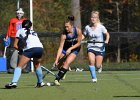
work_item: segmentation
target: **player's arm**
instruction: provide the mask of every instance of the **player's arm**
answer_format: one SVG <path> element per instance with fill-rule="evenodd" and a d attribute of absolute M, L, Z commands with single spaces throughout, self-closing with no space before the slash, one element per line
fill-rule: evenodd
<path fill-rule="evenodd" d="M 106 36 L 105 44 L 108 44 L 109 43 L 110 35 L 107 31 L 106 33 L 104 33 Z"/>
<path fill-rule="evenodd" d="M 6 36 L 6 41 L 10 35 L 11 37 L 11 35 L 13 28 L 13 21 L 12 19 L 9 23 L 8 30 Z"/>
<path fill-rule="evenodd" d="M 66 37 L 66 36 L 62 34 L 61 36 L 60 43 L 57 53 L 57 58 L 56 56 L 55 64 L 57 64 L 62 52 L 64 44 Z"/>
<path fill-rule="evenodd" d="M 68 55 L 71 51 L 72 50 L 80 46 L 81 44 L 82 37 L 82 33 L 80 29 L 77 28 L 77 40 L 78 42 L 67 50 L 68 51 L 66 51 Z"/>

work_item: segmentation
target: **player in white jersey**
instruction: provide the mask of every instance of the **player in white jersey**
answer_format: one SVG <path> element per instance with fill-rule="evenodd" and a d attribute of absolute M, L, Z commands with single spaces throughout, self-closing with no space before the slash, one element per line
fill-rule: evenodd
<path fill-rule="evenodd" d="M 20 53 L 21 56 L 18 63 L 17 67 L 15 69 L 13 78 L 11 82 L 11 83 L 5 85 L 5 88 L 12 89 L 10 88 L 15 88 L 17 87 L 17 83 L 21 75 L 21 71 L 25 65 L 26 63 L 27 65 L 28 61 L 30 61 L 31 58 L 33 58 L 33 63 L 36 70 L 35 70 L 37 78 L 37 86 L 35 87 L 43 87 L 44 85 L 44 83 L 42 77 L 42 70 L 40 66 L 41 56 L 42 58 L 43 52 L 43 46 L 38 37 L 36 32 L 35 32 L 31 30 L 30 31 L 30 26 L 31 28 L 32 24 L 30 20 L 24 20 L 22 24 L 22 26 L 23 28 L 18 30 L 16 36 L 15 42 L 14 43 L 14 47 L 21 52 Z"/>
<path fill-rule="evenodd" d="M 91 14 L 91 22 L 89 26 L 88 24 L 85 28 L 84 34 L 84 38 L 88 38 L 90 42 L 91 41 L 96 42 L 94 43 L 88 43 L 87 48 L 88 53 L 89 65 L 89 69 L 92 77 L 92 81 L 95 82 L 97 82 L 96 72 L 96 68 L 99 69 L 101 69 L 103 58 L 103 57 L 105 53 L 105 44 L 108 44 L 110 36 L 108 32 L 107 33 L 107 29 L 101 24 L 99 17 L 99 12 L 97 11 L 92 11 Z M 106 36 L 106 37 L 104 41 L 104 36 Z M 102 42 L 100 43 L 95 43 L 97 42 Z"/>

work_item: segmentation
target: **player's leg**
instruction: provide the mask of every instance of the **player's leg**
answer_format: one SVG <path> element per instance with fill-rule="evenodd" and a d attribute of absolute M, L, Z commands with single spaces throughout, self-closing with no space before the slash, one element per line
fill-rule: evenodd
<path fill-rule="evenodd" d="M 97 82 L 96 72 L 95 63 L 95 54 L 91 52 L 88 52 L 89 65 L 89 69 L 91 74 L 92 80 L 93 82 Z"/>
<path fill-rule="evenodd" d="M 34 58 L 34 62 L 33 62 L 35 69 L 36 76 L 37 78 L 37 83 L 36 87 L 42 87 L 46 84 L 43 82 L 43 75 L 42 70 L 40 65 L 41 59 L 42 58 L 38 59 Z"/>
<path fill-rule="evenodd" d="M 31 59 L 25 56 L 23 54 L 19 60 L 18 67 L 16 67 L 14 71 L 14 75 L 11 83 L 10 83 L 4 86 L 7 88 L 16 88 L 17 87 L 17 83 L 21 75 L 22 68 L 26 65 L 24 64 L 28 64 L 26 63 Z"/>
<path fill-rule="evenodd" d="M 60 85 L 59 81 L 61 80 L 59 79 L 62 79 L 64 75 L 65 75 L 69 68 L 69 65 L 75 60 L 76 56 L 74 53 L 71 53 L 67 58 L 65 62 L 64 63 L 63 67 L 59 70 L 58 74 L 58 78 L 55 79 L 55 83 L 56 85 Z"/>
<path fill-rule="evenodd" d="M 101 73 L 102 71 L 102 67 L 103 55 L 99 54 L 100 55 L 97 55 L 95 59 L 96 59 L 96 66 L 98 73 Z"/>

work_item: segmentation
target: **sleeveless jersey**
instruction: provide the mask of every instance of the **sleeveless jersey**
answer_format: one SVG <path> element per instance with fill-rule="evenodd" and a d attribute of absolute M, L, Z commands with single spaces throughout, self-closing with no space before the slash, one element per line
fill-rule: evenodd
<path fill-rule="evenodd" d="M 23 51 L 28 49 L 36 47 L 40 47 L 43 48 L 43 46 L 38 37 L 37 33 L 35 31 L 31 30 L 30 29 L 30 34 L 28 34 L 28 38 L 27 38 L 26 42 L 27 44 L 25 48 L 24 47 Z M 21 30 L 20 28 L 17 32 L 16 37 L 19 38 L 21 34 L 23 38 L 24 37 L 27 35 L 26 33 L 27 29 L 23 28 Z"/>
<path fill-rule="evenodd" d="M 78 42 L 77 39 L 77 31 L 75 26 L 73 29 L 73 32 L 71 36 L 66 32 L 65 33 L 66 37 L 63 49 L 63 50 L 67 51 L 66 50 L 74 45 Z M 80 50 L 80 46 L 78 47 L 71 51 L 78 50 L 76 49 Z"/>

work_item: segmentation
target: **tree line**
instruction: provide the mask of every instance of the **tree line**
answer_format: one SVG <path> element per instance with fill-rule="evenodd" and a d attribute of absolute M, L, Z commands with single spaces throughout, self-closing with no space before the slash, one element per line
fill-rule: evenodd
<path fill-rule="evenodd" d="M 77 16 L 74 11 L 79 10 L 80 16 L 80 17 L 75 19 L 82 21 L 81 22 L 77 22 L 81 24 L 82 28 L 83 29 L 85 25 L 89 23 L 90 16 L 90 12 L 93 10 L 98 10 L 100 11 L 101 19 L 102 23 L 107 27 L 110 32 L 122 31 L 126 32 L 131 31 L 136 32 L 140 31 L 140 24 L 139 26 L 140 20 L 140 1 L 138 0 L 33 0 L 33 15 L 34 25 L 34 29 L 39 32 L 59 32 L 63 27 L 63 23 L 66 17 L 71 14 L 75 14 L 75 18 Z M 9 22 L 9 20 L 13 17 L 15 17 L 15 12 L 17 7 L 16 0 L 1 0 L 0 5 L 0 16 L 1 20 L 0 27 L 0 33 L 6 33 Z M 25 17 L 30 18 L 29 15 L 29 0 L 20 0 L 20 7 L 24 8 L 25 13 Z M 77 6 L 77 4 L 79 8 L 73 8 Z"/>

